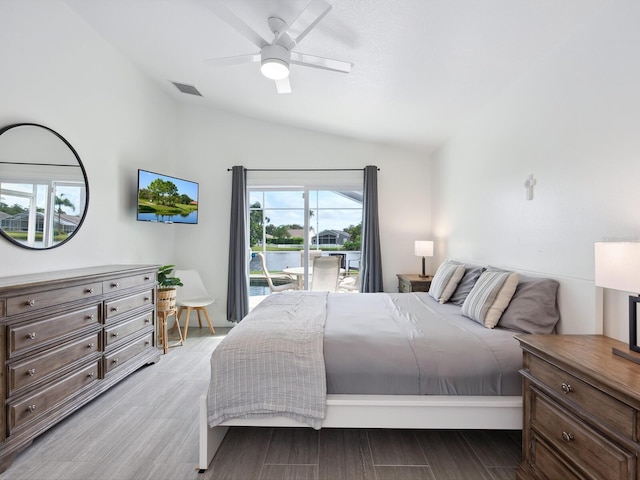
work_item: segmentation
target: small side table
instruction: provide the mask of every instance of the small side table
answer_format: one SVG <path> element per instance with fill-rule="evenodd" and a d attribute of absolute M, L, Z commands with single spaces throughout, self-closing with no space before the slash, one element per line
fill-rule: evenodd
<path fill-rule="evenodd" d="M 398 280 L 398 290 L 400 293 L 419 292 L 428 292 L 430 287 L 433 276 L 429 276 L 423 277 L 417 274 L 397 274 Z"/>
<path fill-rule="evenodd" d="M 158 339 L 159 343 L 161 343 L 163 348 L 163 354 L 167 354 L 169 346 L 178 346 L 183 345 L 183 338 L 181 329 L 179 323 L 176 318 L 174 326 L 178 325 L 177 326 L 179 337 L 178 342 L 172 345 L 168 345 L 168 330 L 167 325 L 168 321 L 168 317 L 173 316 L 175 317 L 176 313 L 176 309 L 172 309 L 168 310 L 158 310 L 157 314 L 159 322 Z"/>

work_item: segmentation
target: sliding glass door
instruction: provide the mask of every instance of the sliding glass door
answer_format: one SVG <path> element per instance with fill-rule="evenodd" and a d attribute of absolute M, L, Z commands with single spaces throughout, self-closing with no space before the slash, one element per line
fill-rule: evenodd
<path fill-rule="evenodd" d="M 348 283 L 354 285 L 359 266 L 360 252 L 360 236 L 362 221 L 362 187 L 353 188 L 337 187 L 319 188 L 315 187 L 249 187 L 249 231 L 252 256 L 250 263 L 250 296 L 268 295 L 270 291 L 265 276 L 270 275 L 274 284 L 297 282 L 300 289 L 307 289 L 310 283 L 309 268 L 316 255 L 339 255 L 345 278 L 350 277 Z M 261 252 L 266 260 L 267 273 L 263 269 L 257 252 Z"/>

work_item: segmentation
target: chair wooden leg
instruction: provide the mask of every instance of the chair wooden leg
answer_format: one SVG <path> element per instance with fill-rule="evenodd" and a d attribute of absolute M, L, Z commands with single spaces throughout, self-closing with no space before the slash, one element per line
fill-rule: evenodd
<path fill-rule="evenodd" d="M 188 332 L 188 329 L 190 316 L 192 309 L 191 307 L 186 307 L 186 316 L 184 322 L 184 327 L 183 340 L 186 341 Z"/>
<path fill-rule="evenodd" d="M 215 334 L 215 331 L 210 318 L 207 310 L 206 307 L 202 307 L 197 310 L 201 310 L 203 311 L 209 327 L 211 334 Z"/>
<path fill-rule="evenodd" d="M 202 327 L 201 313 L 202 307 L 195 307 L 196 311 L 199 325 L 199 328 L 203 328 Z"/>

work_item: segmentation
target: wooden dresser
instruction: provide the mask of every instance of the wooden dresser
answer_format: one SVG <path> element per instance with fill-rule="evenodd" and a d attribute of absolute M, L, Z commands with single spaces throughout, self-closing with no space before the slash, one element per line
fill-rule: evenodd
<path fill-rule="evenodd" d="M 160 353 L 156 346 L 156 266 L 142 265 L 114 265 L 0 278 L 0 389 L 3 405 L 0 415 L 0 472 L 5 470 L 21 450 L 30 445 L 34 438 L 145 364 L 158 361 Z"/>
<path fill-rule="evenodd" d="M 517 479 L 531 479 L 568 480 L 573 479 L 640 480 L 638 460 L 640 450 L 640 365 L 612 354 L 612 347 L 628 350 L 627 345 L 607 337 L 596 335 L 519 335 L 519 339 L 524 353 L 522 373 L 524 380 L 523 460 L 517 471 Z"/>

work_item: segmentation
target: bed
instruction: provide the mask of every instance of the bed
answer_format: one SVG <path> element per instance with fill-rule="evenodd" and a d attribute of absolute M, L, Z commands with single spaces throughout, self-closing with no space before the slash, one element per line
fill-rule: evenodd
<path fill-rule="evenodd" d="M 521 369 L 522 354 L 515 336 L 518 332 L 552 333 L 559 318 L 557 303 L 558 282 L 550 279 L 528 278 L 517 273 L 448 261 L 437 270 L 430 292 L 358 294 L 317 292 L 284 292 L 269 296 L 232 330 L 212 354 L 212 376 L 210 386 L 200 403 L 200 438 L 199 469 L 205 471 L 230 426 L 241 426 L 340 428 L 487 429 L 520 429 L 522 424 Z"/>

